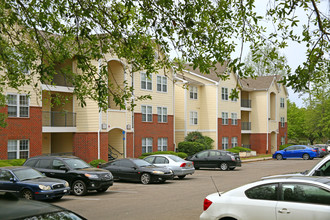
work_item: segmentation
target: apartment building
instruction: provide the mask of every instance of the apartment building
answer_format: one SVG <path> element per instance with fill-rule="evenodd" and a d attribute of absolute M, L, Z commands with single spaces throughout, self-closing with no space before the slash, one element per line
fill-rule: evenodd
<path fill-rule="evenodd" d="M 214 149 L 226 149 L 238 146 L 243 146 L 261 153 L 272 153 L 282 144 L 287 143 L 287 115 L 286 102 L 288 94 L 286 89 L 282 84 L 278 83 L 279 76 L 264 76 L 254 79 L 250 78 L 246 79 L 238 79 L 234 73 L 226 70 L 224 66 L 216 65 L 217 72 L 227 76 L 228 80 L 221 80 L 213 70 L 208 74 L 203 74 L 196 70 L 187 64 L 184 71 L 176 74 L 175 97 L 175 139 L 176 145 L 183 140 L 186 135 L 192 131 L 199 131 L 204 135 L 211 137 L 214 141 Z M 237 87 L 239 91 L 239 98 L 230 98 L 230 94 Z"/>

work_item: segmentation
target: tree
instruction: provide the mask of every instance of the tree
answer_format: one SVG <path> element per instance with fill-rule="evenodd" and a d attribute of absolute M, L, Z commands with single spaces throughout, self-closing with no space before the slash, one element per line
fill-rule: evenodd
<path fill-rule="evenodd" d="M 289 139 L 297 143 L 302 139 L 305 138 L 304 133 L 304 128 L 305 116 L 304 109 L 302 108 L 297 107 L 295 103 L 288 100 L 287 103 L 287 124 L 288 128 L 287 131 L 288 139 Z"/>
<path fill-rule="evenodd" d="M 269 34 L 261 24 L 264 18 L 253 10 L 257 3 L 253 0 L 198 0 L 194 1 L 152 0 L 124 0 L 120 1 L 90 0 L 49 0 L 45 1 L 23 0 L 0 1 L 0 71 L 4 71 L 0 77 L 1 93 L 9 87 L 19 90 L 22 85 L 31 85 L 39 92 L 39 83 L 51 82 L 56 73 L 64 75 L 74 86 L 74 93 L 82 106 L 86 105 L 85 99 L 89 98 L 96 101 L 101 109 L 106 109 L 109 94 L 117 104 L 124 108 L 125 101 L 132 104 L 132 89 L 128 86 L 118 92 L 116 91 L 115 82 L 107 83 L 107 66 L 102 64 L 99 69 L 93 65 L 92 61 L 103 61 L 105 54 L 111 53 L 129 64 L 133 72 L 143 70 L 149 75 L 162 68 L 170 69 L 177 60 L 171 60 L 165 56 L 157 60 L 154 55 L 155 49 L 166 55 L 173 51 L 180 55 L 180 59 L 192 63 L 193 67 L 207 74 L 216 63 L 225 64 L 242 78 L 253 75 L 251 71 L 245 68 L 240 55 L 232 57 L 238 45 L 233 39 L 240 39 L 241 51 L 246 43 L 250 43 L 251 53 L 258 63 L 258 49 L 270 42 L 277 48 L 285 48 L 290 40 L 306 44 L 308 49 L 306 58 L 294 73 L 288 73 L 283 82 L 299 91 L 308 87 L 310 81 L 318 82 L 330 77 L 329 74 L 320 74 L 314 70 L 324 68 L 329 69 L 329 20 L 319 9 L 321 3 L 315 0 L 275 0 L 267 10 L 266 18 L 273 22 L 276 29 Z M 57 72 L 56 65 L 70 59 L 74 59 L 81 73 L 77 75 L 68 69 Z M 300 22 L 294 13 L 297 9 L 304 9 L 309 19 L 301 32 L 295 30 Z M 178 71 L 182 70 L 183 65 L 178 65 Z M 144 99 L 149 97 L 136 97 Z M 25 74 L 28 69 L 30 74 Z"/>

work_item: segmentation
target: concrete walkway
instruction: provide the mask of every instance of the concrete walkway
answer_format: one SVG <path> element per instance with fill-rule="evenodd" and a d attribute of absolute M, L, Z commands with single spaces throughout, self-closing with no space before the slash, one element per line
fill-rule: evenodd
<path fill-rule="evenodd" d="M 241 157 L 241 162 L 244 163 L 251 162 L 262 161 L 267 160 L 271 160 L 274 158 L 270 157 L 266 157 L 262 158 L 258 158 L 248 159 L 244 159 L 244 161 Z"/>

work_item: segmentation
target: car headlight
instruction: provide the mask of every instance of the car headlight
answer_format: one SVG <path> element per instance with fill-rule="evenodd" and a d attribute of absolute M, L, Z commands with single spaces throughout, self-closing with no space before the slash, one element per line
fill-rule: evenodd
<path fill-rule="evenodd" d="M 90 174 L 86 173 L 88 174 L 83 174 L 90 179 L 98 179 L 99 178 L 98 175 L 94 174 Z"/>
<path fill-rule="evenodd" d="M 69 187 L 69 184 L 66 180 L 64 184 L 65 187 Z"/>
<path fill-rule="evenodd" d="M 39 188 L 42 190 L 51 190 L 51 187 L 50 186 L 40 185 L 39 184 Z"/>
<path fill-rule="evenodd" d="M 164 172 L 160 171 L 154 171 L 151 173 L 156 174 L 164 174 Z"/>

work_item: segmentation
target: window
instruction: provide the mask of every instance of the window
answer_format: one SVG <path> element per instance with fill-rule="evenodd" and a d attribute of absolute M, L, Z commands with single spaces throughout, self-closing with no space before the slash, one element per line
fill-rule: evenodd
<path fill-rule="evenodd" d="M 228 125 L 228 113 L 226 112 L 222 112 L 222 124 L 224 125 Z"/>
<path fill-rule="evenodd" d="M 330 176 L 330 160 L 327 161 L 327 162 L 322 165 L 319 169 L 320 170 L 320 174 L 318 175 L 323 176 Z"/>
<path fill-rule="evenodd" d="M 231 113 L 231 124 L 234 125 L 238 125 L 237 113 Z"/>
<path fill-rule="evenodd" d="M 222 100 L 228 100 L 228 88 L 226 88 L 222 87 Z"/>
<path fill-rule="evenodd" d="M 155 162 L 153 163 L 158 164 L 168 164 L 169 162 L 169 160 L 167 158 L 163 157 L 156 157 L 155 160 Z"/>
<path fill-rule="evenodd" d="M 8 140 L 8 159 L 27 159 L 29 156 L 29 140 Z"/>
<path fill-rule="evenodd" d="M 51 159 L 42 159 L 38 161 L 36 165 L 37 169 L 38 168 L 50 169 L 51 167 Z"/>
<path fill-rule="evenodd" d="M 134 165 L 131 161 L 124 159 L 122 160 L 120 160 L 119 166 L 130 168 L 134 166 Z"/>
<path fill-rule="evenodd" d="M 152 138 L 142 138 L 142 153 L 148 153 L 152 152 L 152 148 L 153 140 Z"/>
<path fill-rule="evenodd" d="M 141 89 L 148 90 L 152 90 L 152 76 L 151 74 L 148 78 L 146 73 L 141 73 Z"/>
<path fill-rule="evenodd" d="M 202 152 L 201 152 L 197 154 L 196 153 L 196 158 L 204 158 L 208 157 L 209 153 L 209 151 L 204 151 Z"/>
<path fill-rule="evenodd" d="M 8 102 L 8 117 L 29 117 L 29 99 L 27 95 L 22 95 L 10 94 L 7 96 Z"/>
<path fill-rule="evenodd" d="M 153 162 L 155 158 L 156 157 L 151 156 L 150 157 L 144 158 L 144 160 L 150 163 L 154 163 Z"/>
<path fill-rule="evenodd" d="M 60 160 L 55 159 L 53 160 L 52 169 L 60 170 L 61 169 L 59 168 L 64 166 L 65 168 L 65 164 Z"/>
<path fill-rule="evenodd" d="M 190 125 L 197 125 L 198 123 L 198 116 L 196 111 L 191 111 L 190 114 Z"/>
<path fill-rule="evenodd" d="M 158 151 L 167 151 L 168 147 L 168 138 L 158 138 Z"/>
<path fill-rule="evenodd" d="M 280 107 L 283 108 L 285 107 L 285 99 L 284 98 L 280 98 Z"/>
<path fill-rule="evenodd" d="M 281 138 L 281 145 L 284 145 L 285 143 L 285 137 L 283 135 Z"/>
<path fill-rule="evenodd" d="M 142 117 L 142 121 L 145 122 L 152 122 L 152 106 L 142 105 L 141 107 Z"/>
<path fill-rule="evenodd" d="M 285 118 L 283 117 L 280 118 L 281 127 L 284 128 L 285 126 Z"/>
<path fill-rule="evenodd" d="M 238 98 L 234 97 L 230 99 L 232 100 L 230 101 L 235 101 L 236 103 L 237 99 Z M 233 90 L 235 89 L 231 89 L 232 94 L 233 94 Z"/>
<path fill-rule="evenodd" d="M 190 86 L 189 89 L 190 95 L 190 99 L 197 99 L 198 95 L 197 97 L 197 90 L 198 92 L 197 87 L 193 86 Z"/>
<path fill-rule="evenodd" d="M 268 185 L 263 185 L 259 186 L 249 189 L 245 192 L 246 196 L 251 199 L 268 200 L 277 200 L 277 198 L 278 184 L 266 184 Z"/>
<path fill-rule="evenodd" d="M 226 150 L 227 148 L 228 150 L 228 137 L 222 137 L 222 149 Z"/>
<path fill-rule="evenodd" d="M 157 91 L 163 92 L 167 92 L 167 78 L 164 76 L 157 76 Z"/>
<path fill-rule="evenodd" d="M 6 170 L 2 170 L 2 172 L 0 169 L 0 181 L 10 181 L 11 178 L 15 178 L 14 177 L 10 172 Z"/>
<path fill-rule="evenodd" d="M 231 140 L 231 147 L 237 147 L 238 145 L 238 138 L 236 137 L 232 137 Z"/>
<path fill-rule="evenodd" d="M 168 122 L 167 115 L 167 107 L 157 107 L 158 121 L 158 122 L 162 123 L 166 123 Z"/>

